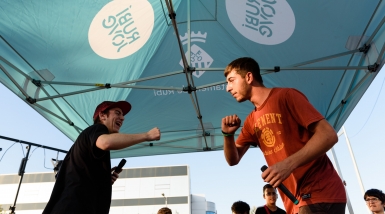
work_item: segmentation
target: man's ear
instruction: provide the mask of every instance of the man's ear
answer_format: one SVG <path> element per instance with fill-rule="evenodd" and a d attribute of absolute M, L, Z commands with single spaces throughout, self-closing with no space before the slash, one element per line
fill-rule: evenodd
<path fill-rule="evenodd" d="M 252 83 L 254 78 L 253 79 L 253 74 L 251 72 L 247 72 L 245 76 L 245 79 L 248 84 L 251 84 Z"/>
<path fill-rule="evenodd" d="M 106 120 L 107 116 L 108 115 L 102 112 L 99 112 L 99 118 L 101 122 L 105 120 Z"/>

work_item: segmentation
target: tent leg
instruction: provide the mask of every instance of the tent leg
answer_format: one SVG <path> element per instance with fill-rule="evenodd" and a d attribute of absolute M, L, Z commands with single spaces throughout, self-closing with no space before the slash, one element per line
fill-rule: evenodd
<path fill-rule="evenodd" d="M 332 153 L 333 160 L 336 166 L 337 170 L 338 173 L 342 181 L 343 181 L 346 194 L 347 198 L 347 206 L 350 214 L 354 214 L 354 212 L 352 208 L 349 196 L 347 190 L 345 186 L 345 180 L 343 178 L 341 170 L 339 166 L 337 158 L 335 154 L 334 148 L 331 149 Z"/>
<path fill-rule="evenodd" d="M 16 194 L 13 206 L 12 206 L 8 209 L 11 210 L 10 214 L 15 214 L 15 212 L 16 204 L 20 188 L 23 179 L 25 168 L 27 163 L 30 150 L 31 146 L 29 144 L 27 147 L 27 152 L 26 157 L 23 158 L 19 169 L 19 174 L 20 178 L 17 191 Z"/>

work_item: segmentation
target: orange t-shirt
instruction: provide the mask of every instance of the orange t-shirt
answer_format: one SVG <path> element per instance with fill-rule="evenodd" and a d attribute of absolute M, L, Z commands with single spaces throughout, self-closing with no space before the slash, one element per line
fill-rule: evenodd
<path fill-rule="evenodd" d="M 265 102 L 259 108 L 252 111 L 246 119 L 240 134 L 235 143 L 242 146 L 252 145 L 260 148 L 265 157 L 266 161 L 269 166 L 281 161 L 300 150 L 308 141 L 312 137 L 312 133 L 307 130 L 308 126 L 313 123 L 322 120 L 324 117 L 313 107 L 302 93 L 294 89 L 286 88 L 273 88 Z M 283 183 L 294 196 L 299 200 L 299 205 L 294 205 L 280 190 L 280 194 L 285 206 L 287 213 L 298 213 L 299 207 L 310 204 L 321 203 L 346 203 L 346 193 L 342 182 L 340 178 L 326 154 L 324 154 L 316 159 L 294 170 L 290 175 Z"/>

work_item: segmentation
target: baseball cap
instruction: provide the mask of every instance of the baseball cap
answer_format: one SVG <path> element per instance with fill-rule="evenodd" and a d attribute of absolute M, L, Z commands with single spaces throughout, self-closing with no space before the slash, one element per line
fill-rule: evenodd
<path fill-rule="evenodd" d="M 99 113 L 104 111 L 108 109 L 115 108 L 120 108 L 122 111 L 124 116 L 125 115 L 131 110 L 131 104 L 126 101 L 119 101 L 115 102 L 111 101 L 105 101 L 101 103 L 96 107 L 93 118 L 94 122 L 97 117 L 98 117 Z"/>

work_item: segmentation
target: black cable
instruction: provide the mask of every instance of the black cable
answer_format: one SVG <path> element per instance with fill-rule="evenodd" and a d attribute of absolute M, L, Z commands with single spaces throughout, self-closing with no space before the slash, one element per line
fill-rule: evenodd
<path fill-rule="evenodd" d="M 7 151 L 6 149 L 0 160 L 0 163 L 2 159 L 7 152 L 15 143 L 14 143 L 9 147 L 7 149 Z"/>
<path fill-rule="evenodd" d="M 23 148 L 22 143 L 19 142 L 23 153 L 23 157 L 25 157 L 24 149 Z"/>
<path fill-rule="evenodd" d="M 359 134 L 365 126 L 368 121 L 369 120 L 376 105 L 380 94 L 381 94 L 382 89 L 385 79 L 385 77 L 383 81 L 380 89 L 375 102 L 369 116 L 368 115 L 367 119 L 361 128 L 356 134 L 349 138 L 353 138 Z"/>
<path fill-rule="evenodd" d="M 35 150 L 41 147 L 41 146 L 37 147 L 31 152 L 31 153 L 28 159 L 30 159 L 32 155 Z"/>
<path fill-rule="evenodd" d="M 47 169 L 53 170 L 53 168 L 47 168 L 45 165 L 45 158 L 46 160 L 45 152 L 45 148 L 43 149 L 44 151 L 44 161 L 43 159 L 44 163 L 44 167 Z"/>

